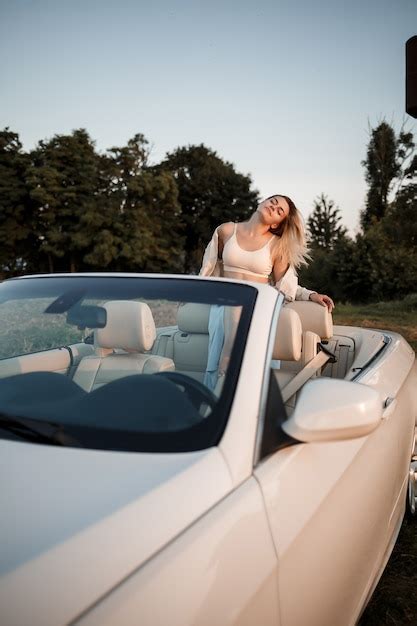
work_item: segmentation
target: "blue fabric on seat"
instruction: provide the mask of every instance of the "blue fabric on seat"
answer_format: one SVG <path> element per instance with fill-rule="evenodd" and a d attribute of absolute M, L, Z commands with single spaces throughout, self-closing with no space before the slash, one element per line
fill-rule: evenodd
<path fill-rule="evenodd" d="M 224 342 L 225 335 L 224 326 L 224 306 L 212 305 L 210 309 L 209 322 L 208 326 L 209 334 L 208 357 L 206 370 L 203 383 L 209 388 L 213 390 L 215 388 L 218 378 L 218 370 L 220 358 Z"/>

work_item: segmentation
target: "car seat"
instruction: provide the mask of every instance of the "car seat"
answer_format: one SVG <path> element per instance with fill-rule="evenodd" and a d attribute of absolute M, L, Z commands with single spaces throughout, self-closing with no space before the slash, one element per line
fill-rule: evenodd
<path fill-rule="evenodd" d="M 73 379 L 80 387 L 87 391 L 91 391 L 98 388 L 107 383 L 132 374 L 150 374 L 165 371 L 175 370 L 174 361 L 170 358 L 159 356 L 149 353 L 154 343 L 156 335 L 155 323 L 150 309 L 146 303 L 133 301 L 109 301 L 103 305 L 107 313 L 107 322 L 105 327 L 94 331 L 95 354 L 82 359 L 74 374 Z"/>

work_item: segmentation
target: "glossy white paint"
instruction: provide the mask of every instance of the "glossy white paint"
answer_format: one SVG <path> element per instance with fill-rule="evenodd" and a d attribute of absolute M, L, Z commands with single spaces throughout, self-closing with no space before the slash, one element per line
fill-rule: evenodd
<path fill-rule="evenodd" d="M 285 626 L 296 626 L 307 623 L 311 626 L 349 626 L 355 624 L 386 563 L 398 532 L 404 512 L 406 484 L 405 479 L 410 457 L 411 436 L 415 415 L 416 378 L 409 347 L 402 338 L 393 335 L 391 344 L 373 365 L 372 372 L 362 376 L 361 383 L 366 383 L 382 397 L 392 397 L 396 400 L 393 409 L 386 412 L 379 425 L 365 437 L 337 442 L 300 444 L 285 449 L 264 460 L 254 471 L 263 491 L 279 562 L 280 607 L 282 622 Z"/>
<path fill-rule="evenodd" d="M 230 475 L 219 449 L 185 454 L 136 454 L 54 447 L 0 440 L 1 473 L 0 530 L 2 536 L 9 538 L 2 547 L 0 593 L 1 623 L 5 626 L 42 626 L 66 624 L 116 586 L 127 576 L 218 502 L 231 490 Z"/>
<path fill-rule="evenodd" d="M 345 440 L 365 436 L 374 430 L 382 418 L 383 411 L 382 400 L 378 392 L 364 385 L 348 381 L 332 379 L 328 380 L 319 378 L 306 383 L 301 391 L 294 411 L 290 418 L 282 425 L 283 430 L 294 439 L 304 442 Z"/>
<path fill-rule="evenodd" d="M 262 497 L 257 483 L 252 477 L 223 500 L 151 561 L 135 573 L 98 605 L 76 622 L 80 626 L 130 626 L 135 623 L 144 626 L 212 626 L 218 624 L 224 626 L 252 626 L 257 623 L 266 626 L 279 626 L 277 570 L 277 560 L 269 530 Z"/>
<path fill-rule="evenodd" d="M 354 623 L 362 606 L 361 599 L 378 572 L 386 550 L 388 538 L 388 522 L 393 504 L 394 479 L 381 470 L 383 454 L 389 452 L 392 446 L 387 442 L 390 433 L 385 434 L 381 430 L 373 443 L 367 438 L 335 443 L 305 444 L 285 450 L 266 461 L 255 472 L 263 489 L 279 561 L 280 610 L 283 624 L 290 626 L 306 623 L 312 626 L 342 626 Z M 379 448 L 378 455 L 372 448 Z"/>
<path fill-rule="evenodd" d="M 398 499 L 398 505 L 394 508 L 390 522 L 390 527 L 394 528 L 403 514 L 405 493 L 404 477 L 408 472 L 412 443 L 411 432 L 413 419 L 417 419 L 417 364 L 414 352 L 406 341 L 399 335 L 390 331 L 383 331 L 389 342 L 382 354 L 372 365 L 368 370 L 358 377 L 358 381 L 378 391 L 384 400 L 390 399 L 391 403 L 383 413 L 384 422 L 393 422 L 395 426 L 393 436 L 395 444 L 390 451 L 391 467 L 391 472 L 395 474 L 395 489 Z M 358 332 L 362 329 L 342 327 L 346 334 Z"/>
<path fill-rule="evenodd" d="M 262 387 L 265 376 L 269 371 L 270 363 L 266 356 L 269 342 L 271 350 L 270 358 L 272 358 L 272 343 L 275 337 L 275 330 L 271 332 L 271 321 L 277 305 L 278 293 L 266 285 L 253 283 L 258 292 L 253 318 L 247 342 L 234 401 L 232 407 L 229 421 L 221 441 L 220 446 L 229 467 L 234 485 L 237 485 L 251 475 L 253 464 L 255 443 L 262 398 Z"/>

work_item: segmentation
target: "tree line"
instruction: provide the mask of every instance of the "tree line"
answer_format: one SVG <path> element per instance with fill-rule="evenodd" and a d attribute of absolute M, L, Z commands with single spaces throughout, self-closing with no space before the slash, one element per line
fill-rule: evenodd
<path fill-rule="evenodd" d="M 259 194 L 251 188 L 251 178 L 236 172 L 234 166 L 203 145 L 179 148 L 157 165 L 150 164 L 149 143 L 143 135 L 137 133 L 125 146 L 113 147 L 102 154 L 97 152 L 93 141 L 84 129 L 75 130 L 69 135 L 57 135 L 47 141 L 40 141 L 34 150 L 25 152 L 17 134 L 7 128 L 0 132 L 0 271 L 3 278 L 23 273 L 93 271 L 195 272 L 198 268 L 201 250 L 209 234 L 222 221 L 246 218 L 256 206 Z"/>
<path fill-rule="evenodd" d="M 311 244 L 312 262 L 300 272 L 300 281 L 316 289 L 331 294 L 337 301 L 363 302 L 399 299 L 417 290 L 417 157 L 413 134 L 402 129 L 397 133 L 387 121 L 383 121 L 370 130 L 366 156 L 362 162 L 368 187 L 365 204 L 360 216 L 361 228 L 356 236 L 350 237 L 341 222 L 340 212 L 333 202 L 323 194 L 316 199 L 314 209 L 307 221 Z"/>
<path fill-rule="evenodd" d="M 42 141 L 31 151 L 25 152 L 17 134 L 6 127 L 0 134 L 0 278 L 27 273 L 93 271 L 172 272 L 194 273 L 198 271 L 204 247 L 216 226 L 222 222 L 246 219 L 256 207 L 260 199 L 250 177 L 236 171 L 234 166 L 203 145 L 179 147 L 157 164 L 151 164 L 149 143 L 142 134 L 137 134 L 124 145 L 99 153 L 86 130 L 80 129 Z M 370 132 L 366 156 L 363 162 L 368 189 L 365 208 L 361 215 L 361 231 L 354 237 L 348 236 L 336 204 L 323 193 L 317 198 L 307 224 L 309 233 L 312 261 L 299 275 L 302 284 L 330 294 L 338 300 L 357 302 L 401 297 L 415 290 L 417 267 L 415 248 L 417 232 L 417 157 L 412 133 L 402 130 L 398 133 L 384 120 Z"/>

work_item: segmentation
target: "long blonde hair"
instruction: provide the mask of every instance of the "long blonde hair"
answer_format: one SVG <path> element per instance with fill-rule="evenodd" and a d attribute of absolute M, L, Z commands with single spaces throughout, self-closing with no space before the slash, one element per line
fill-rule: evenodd
<path fill-rule="evenodd" d="M 282 258 L 286 258 L 290 266 L 297 268 L 303 265 L 307 265 L 311 257 L 308 250 L 305 230 L 303 218 L 293 202 L 289 197 L 282 194 L 275 194 L 265 200 L 278 196 L 285 199 L 289 207 L 289 211 L 288 215 L 276 229 L 271 228 L 270 232 L 277 236 L 277 242 L 273 242 L 275 246 L 279 246 L 279 253 Z"/>

